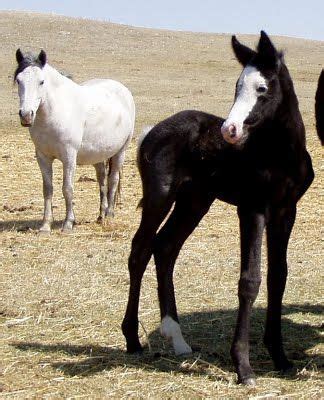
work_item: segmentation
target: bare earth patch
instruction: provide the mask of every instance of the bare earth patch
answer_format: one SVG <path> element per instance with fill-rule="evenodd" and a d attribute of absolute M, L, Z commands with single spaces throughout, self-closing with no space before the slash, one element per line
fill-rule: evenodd
<path fill-rule="evenodd" d="M 197 351 L 190 357 L 176 358 L 158 331 L 159 317 L 154 266 L 150 265 L 144 277 L 140 311 L 142 342 L 147 345 L 142 356 L 127 356 L 120 326 L 126 304 L 129 284 L 127 262 L 131 240 L 139 223 L 140 213 L 136 208 L 141 196 L 141 186 L 136 166 L 136 139 L 143 126 L 153 124 L 175 112 L 189 108 L 202 110 L 225 116 L 232 102 L 235 82 L 240 69 L 231 52 L 229 36 L 143 29 L 106 23 L 39 14 L 0 12 L 0 30 L 2 42 L 0 69 L 0 174 L 1 178 L 0 197 L 0 398 L 129 398 L 247 398 L 254 399 L 277 398 L 323 398 L 323 291 L 324 225 L 323 202 L 324 175 L 323 152 L 315 133 L 314 118 L 314 97 L 317 80 L 323 65 L 324 43 L 280 37 L 273 38 L 276 45 L 286 50 L 286 60 L 293 78 L 306 128 L 308 145 L 317 178 L 300 203 L 288 255 L 290 268 L 283 310 L 283 333 L 287 351 L 297 368 L 297 375 L 281 376 L 275 373 L 262 343 L 266 301 L 265 278 L 265 253 L 263 257 L 263 283 L 255 306 L 251 343 L 252 363 L 257 375 L 257 388 L 237 386 L 229 353 L 236 317 L 239 264 L 238 225 L 235 208 L 217 201 L 181 251 L 175 274 L 176 292 L 183 333 Z M 24 50 L 45 49 L 52 64 L 60 70 L 71 73 L 77 82 L 96 77 L 108 77 L 122 81 L 133 93 L 137 108 L 136 134 L 128 152 L 123 172 L 122 202 L 114 218 L 102 226 L 95 223 L 99 206 L 99 196 L 92 166 L 78 168 L 75 183 L 75 210 L 78 222 L 72 235 L 62 235 L 60 229 L 64 213 L 64 203 L 61 192 L 62 170 L 59 161 L 54 164 L 54 213 L 56 221 L 53 233 L 47 236 L 37 235 L 43 208 L 41 177 L 28 131 L 19 126 L 17 93 L 12 81 L 16 50 L 19 46 Z M 244 35 L 239 38 L 253 45 L 257 37 Z"/>

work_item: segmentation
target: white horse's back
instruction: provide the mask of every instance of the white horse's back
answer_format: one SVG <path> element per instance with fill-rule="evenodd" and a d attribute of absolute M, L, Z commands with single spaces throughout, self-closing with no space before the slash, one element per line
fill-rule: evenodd
<path fill-rule="evenodd" d="M 103 158 L 108 159 L 127 143 L 133 135 L 135 119 L 135 106 L 131 92 L 125 86 L 118 82 L 113 80 L 94 79 L 83 83 L 80 87 L 85 103 L 85 122 L 81 146 L 78 152 L 77 161 L 78 164 L 94 164 L 98 162 Z"/>

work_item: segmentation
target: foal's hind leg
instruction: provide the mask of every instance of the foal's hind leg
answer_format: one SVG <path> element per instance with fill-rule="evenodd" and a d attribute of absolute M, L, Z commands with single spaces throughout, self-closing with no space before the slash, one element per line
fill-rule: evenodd
<path fill-rule="evenodd" d="M 94 165 L 96 172 L 97 180 L 99 185 L 100 199 L 100 204 L 99 215 L 97 221 L 99 223 L 103 222 L 105 218 L 106 211 L 108 206 L 107 193 L 107 169 L 106 164 L 105 162 L 101 162 Z"/>
<path fill-rule="evenodd" d="M 128 265 L 130 278 L 130 283 L 128 303 L 124 319 L 122 325 L 122 330 L 127 342 L 127 352 L 132 353 L 142 350 L 138 335 L 138 312 L 140 291 L 142 278 L 153 251 L 153 242 L 158 228 L 170 209 L 172 204 L 172 200 L 169 196 L 161 197 L 156 196 L 157 201 L 150 199 L 144 200 L 141 223 L 132 241 L 131 253 L 129 257 Z"/>
<path fill-rule="evenodd" d="M 249 341 L 250 319 L 253 304 L 257 296 L 261 280 L 260 268 L 262 235 L 264 228 L 265 220 L 264 215 L 251 210 L 239 208 L 238 212 L 240 220 L 241 250 L 241 269 L 238 292 L 239 302 L 239 308 L 236 327 L 231 352 L 232 357 L 238 376 L 239 383 L 250 385 L 255 385 L 254 374 L 250 365 L 249 356 Z"/>
<path fill-rule="evenodd" d="M 281 316 L 282 300 L 285 288 L 287 273 L 287 248 L 290 235 L 294 224 L 296 213 L 296 209 L 294 206 L 289 209 L 284 210 L 280 209 L 271 215 L 267 227 L 268 261 L 268 274 L 267 278 L 268 296 L 268 306 L 264 341 L 276 368 L 284 371 L 292 368 L 292 364 L 288 361 L 283 348 L 281 332 Z"/>
<path fill-rule="evenodd" d="M 198 188 L 198 192 L 187 193 L 183 194 L 181 199 L 177 200 L 174 210 L 163 227 L 157 235 L 154 246 L 154 254 L 156 266 L 158 283 L 158 289 L 161 317 L 161 334 L 171 340 L 176 355 L 191 353 L 191 348 L 185 341 L 182 335 L 177 314 L 176 304 L 173 281 L 173 273 L 174 265 L 181 248 L 185 241 L 193 231 L 207 211 L 212 203 L 213 199 L 210 195 L 201 193 Z"/>

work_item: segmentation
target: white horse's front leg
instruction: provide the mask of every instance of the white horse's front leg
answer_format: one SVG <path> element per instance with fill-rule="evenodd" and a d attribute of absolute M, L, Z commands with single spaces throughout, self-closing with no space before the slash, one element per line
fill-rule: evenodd
<path fill-rule="evenodd" d="M 73 208 L 73 189 L 74 175 L 76 167 L 76 152 L 69 154 L 66 160 L 62 161 L 63 163 L 63 185 L 62 189 L 63 195 L 65 199 L 66 209 L 66 216 L 63 225 L 62 230 L 69 233 L 72 229 L 75 221 L 75 218 Z"/>
<path fill-rule="evenodd" d="M 42 174 L 43 184 L 44 209 L 42 225 L 38 231 L 46 233 L 51 231 L 51 225 L 53 221 L 52 205 L 53 187 L 52 181 L 53 171 L 52 167 L 53 159 L 46 156 L 40 152 L 36 150 L 36 156 L 38 164 Z"/>

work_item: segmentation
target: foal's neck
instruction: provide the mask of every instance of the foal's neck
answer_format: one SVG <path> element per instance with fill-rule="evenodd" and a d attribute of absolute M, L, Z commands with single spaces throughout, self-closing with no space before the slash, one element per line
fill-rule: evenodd
<path fill-rule="evenodd" d="M 286 132 L 288 136 L 289 142 L 293 145 L 296 150 L 304 150 L 305 146 L 305 129 L 301 114 L 299 109 L 299 105 L 297 97 L 295 92 L 293 83 L 288 70 L 285 64 L 283 64 L 279 73 L 279 76 L 283 97 L 282 101 L 278 109 L 277 116 L 281 124 Z"/>

